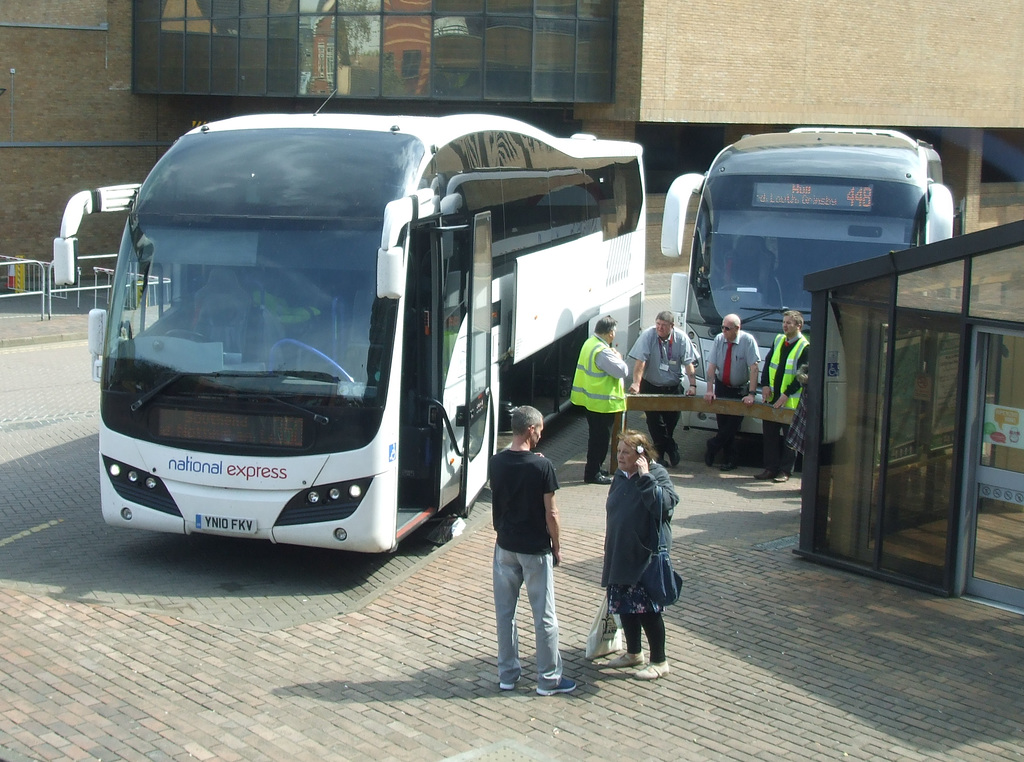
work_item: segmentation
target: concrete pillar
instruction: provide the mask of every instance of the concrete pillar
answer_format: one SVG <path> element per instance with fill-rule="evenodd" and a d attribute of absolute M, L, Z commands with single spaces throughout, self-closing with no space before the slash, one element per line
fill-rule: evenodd
<path fill-rule="evenodd" d="M 951 191 L 956 209 L 961 215 L 961 233 L 975 232 L 980 229 L 981 170 L 983 149 L 983 130 L 973 128 L 947 128 L 942 130 L 942 143 L 940 152 L 943 170 L 943 182 Z"/>

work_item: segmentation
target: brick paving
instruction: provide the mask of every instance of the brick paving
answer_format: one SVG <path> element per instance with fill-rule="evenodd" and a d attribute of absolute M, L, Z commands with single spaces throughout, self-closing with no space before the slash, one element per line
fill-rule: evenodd
<path fill-rule="evenodd" d="M 725 474 L 702 465 L 704 433 L 679 433 L 684 461 L 672 473 L 682 499 L 674 521 L 674 558 L 686 581 L 684 598 L 666 614 L 671 675 L 648 683 L 584 660 L 586 630 L 600 600 L 604 489 L 581 483 L 586 424 L 575 415 L 550 427 L 540 448 L 559 465 L 565 558 L 555 583 L 566 673 L 581 683 L 572 695 L 541 698 L 534 693 L 531 623 L 521 614 L 524 677 L 516 691 L 498 692 L 489 576 L 492 541 L 486 493 L 462 536 L 422 556 L 343 612 L 316 606 L 331 590 L 269 602 L 286 609 L 310 607 L 312 614 L 271 617 L 262 626 L 205 615 L 201 609 L 144 608 L 130 594 L 89 601 L 62 593 L 43 567 L 10 577 L 11 549 L 46 533 L 0 544 L 0 760 L 384 760 L 566 760 L 631 758 L 641 760 L 1009 760 L 1024 757 L 1024 619 L 1018 614 L 963 599 L 944 599 L 808 563 L 791 554 L 798 528 L 800 479 L 781 485 L 756 483 L 757 453 L 749 450 L 740 470 Z M 46 497 L 15 493 L 11 464 L 25 466 L 26 427 L 41 415 L 5 410 L 0 416 L 0 511 Z M 96 445 L 80 432 L 91 422 L 74 419 L 92 395 L 69 384 L 67 395 L 83 394 L 43 417 L 49 438 L 83 450 Z M 18 344 L 0 345 L 0 365 L 19 363 Z M 66 554 L 89 555 L 88 543 L 67 544 Z"/>

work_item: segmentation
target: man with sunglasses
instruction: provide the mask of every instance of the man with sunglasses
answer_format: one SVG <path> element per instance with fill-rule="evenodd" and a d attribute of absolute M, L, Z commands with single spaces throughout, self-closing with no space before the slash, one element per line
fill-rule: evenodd
<path fill-rule="evenodd" d="M 740 330 L 741 322 L 737 315 L 729 314 L 723 318 L 722 331 L 715 339 L 708 357 L 707 375 L 708 383 L 705 401 L 712 402 L 717 398 L 742 400 L 745 405 L 753 405 L 757 391 L 758 367 L 761 359 L 757 343 L 753 335 Z M 718 452 L 722 452 L 724 462 L 720 469 L 728 472 L 737 468 L 734 439 L 742 424 L 743 416 L 727 415 L 719 413 L 717 417 L 718 433 L 708 441 L 705 454 L 705 465 L 712 466 Z"/>

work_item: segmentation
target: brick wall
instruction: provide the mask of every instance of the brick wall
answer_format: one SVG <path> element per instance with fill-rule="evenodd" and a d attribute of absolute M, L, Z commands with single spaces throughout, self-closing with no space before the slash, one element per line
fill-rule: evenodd
<path fill-rule="evenodd" d="M 1 0 L 0 5 L 0 87 L 7 88 L 0 101 L 0 253 L 49 261 L 66 202 L 76 191 L 141 180 L 173 139 L 189 128 L 186 101 L 131 94 L 131 1 L 121 0 Z M 82 254 L 116 250 L 125 218 L 107 219 L 99 215 L 84 220 L 79 244 Z M 71 27 L 97 27 L 105 23 L 108 29 L 83 29 Z"/>
<path fill-rule="evenodd" d="M 681 5 L 675 0 L 647 0 L 643 5 L 641 121 L 719 123 L 882 125 L 929 125 L 947 127 L 1024 127 L 1024 109 L 1021 102 L 1024 49 L 1017 43 L 1024 35 L 1024 1 L 1014 0 L 993 4 L 987 0 L 968 0 L 954 4 L 912 0 L 897 4 L 884 0 L 862 0 L 856 3 L 776 3 L 762 7 L 738 0 L 705 0 Z"/>
<path fill-rule="evenodd" d="M 98 26 L 107 21 L 107 0 L 3 0 L 0 4 L 0 22 L 16 24 L 31 24 L 55 26 Z"/>

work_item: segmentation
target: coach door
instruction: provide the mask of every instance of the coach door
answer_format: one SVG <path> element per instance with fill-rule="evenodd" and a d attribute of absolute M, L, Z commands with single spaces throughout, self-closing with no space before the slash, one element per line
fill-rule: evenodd
<path fill-rule="evenodd" d="M 462 426 L 463 439 L 462 448 L 464 463 L 462 479 L 462 498 L 467 508 L 486 483 L 488 461 L 491 448 L 487 445 L 492 438 L 491 401 L 491 331 L 492 324 L 491 219 L 490 211 L 474 216 L 472 231 L 473 238 L 472 261 L 468 283 L 466 382 L 465 404 L 460 410 L 456 422 Z"/>

